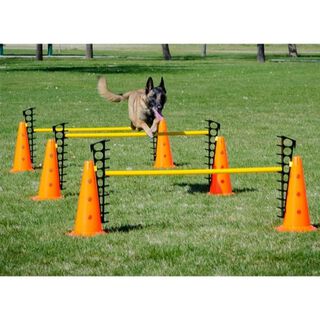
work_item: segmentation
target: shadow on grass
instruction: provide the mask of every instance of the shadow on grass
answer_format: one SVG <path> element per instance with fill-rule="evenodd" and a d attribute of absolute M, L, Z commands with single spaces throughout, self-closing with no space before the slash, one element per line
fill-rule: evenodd
<path fill-rule="evenodd" d="M 187 192 L 191 194 L 198 193 L 208 193 L 209 189 L 209 188 L 208 184 L 202 183 L 204 184 L 199 183 L 191 184 L 183 183 L 179 183 L 174 185 L 179 186 L 184 188 L 188 187 L 188 188 Z M 232 190 L 235 194 L 243 193 L 254 192 L 258 191 L 258 189 L 254 188 L 236 188 Z"/>
<path fill-rule="evenodd" d="M 174 164 L 176 167 L 180 167 L 185 166 L 190 164 L 191 163 L 184 162 L 178 163 L 174 162 Z"/>
<path fill-rule="evenodd" d="M 33 168 L 35 170 L 42 170 L 43 166 L 39 164 L 40 165 L 34 165 Z"/>
<path fill-rule="evenodd" d="M 162 57 L 142 57 L 135 63 L 130 63 L 106 65 L 105 60 L 95 59 L 91 61 L 82 60 L 81 56 L 72 58 L 66 63 L 63 59 L 60 62 L 57 55 L 55 60 L 50 59 L 41 62 L 33 61 L 30 65 L 22 67 L 11 66 L 10 68 L 6 68 L 5 72 L 28 72 L 32 71 L 53 72 L 93 73 L 94 74 L 123 74 L 166 73 L 173 73 L 175 74 L 187 72 L 194 69 L 194 64 L 181 65 L 181 63 L 174 64 L 177 62 L 202 61 L 206 63 L 209 61 L 215 61 L 215 59 L 242 59 L 251 61 L 255 61 L 255 54 L 243 54 L 236 53 L 232 54 L 215 54 L 209 55 L 205 58 L 198 55 L 175 55 L 171 61 L 171 62 L 164 61 Z M 132 61 L 132 58 L 124 56 L 115 58 L 123 62 L 127 61 Z M 150 61 L 152 62 L 148 65 L 140 62 Z M 52 61 L 57 65 L 51 65 Z M 93 61 L 97 65 L 92 65 Z M 87 65 L 78 65 L 85 63 Z M 15 57 L 18 58 L 19 54 Z"/>
<path fill-rule="evenodd" d="M 100 66 L 72 66 L 74 65 L 67 66 L 65 65 L 63 66 L 33 65 L 29 67 L 18 68 L 14 67 L 5 70 L 8 72 L 12 71 L 17 72 L 17 71 L 22 72 L 38 71 L 47 72 L 66 72 L 83 73 L 106 74 L 124 74 L 159 73 L 181 73 L 185 71 L 189 71 L 192 66 L 188 67 L 184 67 L 177 65 L 152 65 L 127 64 L 123 65 L 105 66 L 98 65 Z"/>
<path fill-rule="evenodd" d="M 65 192 L 64 195 L 65 199 L 67 197 L 72 197 L 79 196 L 79 191 L 75 192 Z"/>
<path fill-rule="evenodd" d="M 191 184 L 185 183 L 178 183 L 173 185 L 185 188 L 188 187 L 187 192 L 191 194 L 198 193 L 208 193 L 209 189 L 208 184 L 196 183 Z"/>
<path fill-rule="evenodd" d="M 104 231 L 107 231 L 109 233 L 118 233 L 116 232 L 123 233 L 127 233 L 135 230 L 139 230 L 144 228 L 147 226 L 144 226 L 141 224 L 134 225 L 130 224 L 126 224 L 128 225 L 123 225 L 115 227 L 108 228 Z"/>
<path fill-rule="evenodd" d="M 78 197 L 80 192 L 79 190 L 77 191 L 67 191 L 63 192 L 64 198 L 71 197 Z M 112 194 L 114 194 L 115 191 L 113 190 L 108 190 L 109 195 Z M 62 191 L 65 190 L 64 188 Z"/>
<path fill-rule="evenodd" d="M 237 188 L 233 189 L 233 192 L 237 194 L 238 193 L 245 193 L 252 192 L 256 192 L 259 190 L 256 188 L 250 188 L 244 187 L 246 188 Z"/>

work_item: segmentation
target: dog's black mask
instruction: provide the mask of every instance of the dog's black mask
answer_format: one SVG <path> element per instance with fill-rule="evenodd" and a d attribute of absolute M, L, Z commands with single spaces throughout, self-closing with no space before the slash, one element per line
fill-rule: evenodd
<path fill-rule="evenodd" d="M 146 88 L 145 90 L 148 102 L 148 106 L 152 111 L 154 115 L 155 118 L 162 118 L 162 111 L 166 102 L 166 90 L 164 85 L 164 81 L 162 77 L 159 86 L 155 87 L 154 88 L 153 79 L 149 77 L 146 84 Z"/>

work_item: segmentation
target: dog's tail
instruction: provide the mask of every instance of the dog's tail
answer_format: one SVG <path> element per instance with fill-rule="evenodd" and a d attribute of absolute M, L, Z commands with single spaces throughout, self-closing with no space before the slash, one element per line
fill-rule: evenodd
<path fill-rule="evenodd" d="M 103 97 L 109 101 L 114 102 L 120 102 L 128 99 L 130 95 L 130 92 L 129 92 L 122 94 L 117 94 L 113 93 L 108 89 L 107 82 L 105 77 L 99 77 L 98 82 L 98 91 L 101 97 Z"/>

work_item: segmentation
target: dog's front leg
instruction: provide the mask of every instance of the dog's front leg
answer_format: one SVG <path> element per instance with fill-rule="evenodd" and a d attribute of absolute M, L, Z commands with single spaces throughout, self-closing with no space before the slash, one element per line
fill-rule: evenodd
<path fill-rule="evenodd" d="M 151 129 L 151 130 L 153 133 L 157 132 L 158 128 L 158 123 L 159 125 L 160 120 L 159 120 L 156 118 L 155 118 L 152 124 Z"/>
<path fill-rule="evenodd" d="M 153 133 L 152 131 L 147 124 L 143 121 L 141 121 L 139 126 L 143 129 L 150 138 L 153 138 Z"/>

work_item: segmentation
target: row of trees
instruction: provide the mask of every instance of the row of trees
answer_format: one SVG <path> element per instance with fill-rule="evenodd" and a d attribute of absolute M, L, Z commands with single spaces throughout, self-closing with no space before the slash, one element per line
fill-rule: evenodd
<path fill-rule="evenodd" d="M 257 44 L 257 61 L 261 62 L 265 62 L 265 45 L 263 44 Z M 166 60 L 171 60 L 172 58 L 170 51 L 169 44 L 161 44 L 163 57 Z M 288 44 L 288 52 L 290 57 L 298 57 L 297 47 L 296 44 Z M 92 59 L 93 57 L 93 45 L 91 44 L 86 44 L 86 58 L 88 59 Z M 37 57 L 38 61 L 43 59 L 42 45 L 37 45 Z M 205 57 L 207 53 L 207 46 L 205 43 L 201 48 L 201 57 Z"/>
<path fill-rule="evenodd" d="M 162 48 L 163 56 L 165 60 L 171 60 L 172 58 L 168 44 L 161 44 Z M 43 60 L 43 45 L 41 44 L 37 44 L 36 47 L 36 59 L 39 60 Z M 93 44 L 86 44 L 86 58 L 88 59 L 92 59 L 93 57 Z M 52 52 L 52 44 L 48 44 L 48 54 L 50 50 L 49 48 L 51 48 L 51 54 Z"/>
<path fill-rule="evenodd" d="M 36 59 L 39 60 L 43 60 L 43 45 L 41 44 L 37 44 L 36 53 Z M 86 44 L 86 58 L 88 59 L 92 59 L 93 57 L 93 44 Z M 48 55 L 52 55 L 52 44 L 48 44 L 48 51 Z M 51 52 L 51 54 L 49 54 L 50 50 Z"/>
<path fill-rule="evenodd" d="M 266 61 L 265 52 L 265 45 L 263 44 L 257 44 L 257 61 L 262 63 Z M 161 45 L 163 57 L 166 60 L 171 60 L 172 58 L 170 51 L 169 44 L 163 44 Z M 293 44 L 288 44 L 288 53 L 290 57 L 298 57 L 297 45 Z M 41 44 L 37 44 L 36 47 L 36 59 L 39 60 L 43 60 L 43 45 Z M 86 58 L 88 59 L 92 59 L 93 57 L 93 44 L 86 44 Z M 201 56 L 204 57 L 207 55 L 207 46 L 208 45 L 204 44 L 201 47 Z M 48 55 L 51 56 L 53 51 L 53 46 L 52 44 L 48 44 Z M 0 44 L 0 55 L 3 55 L 3 44 Z"/>
<path fill-rule="evenodd" d="M 265 45 L 263 44 L 258 44 L 257 47 L 257 60 L 260 62 L 265 62 Z M 288 44 L 288 53 L 290 57 L 298 57 L 298 53 L 296 44 Z"/>

